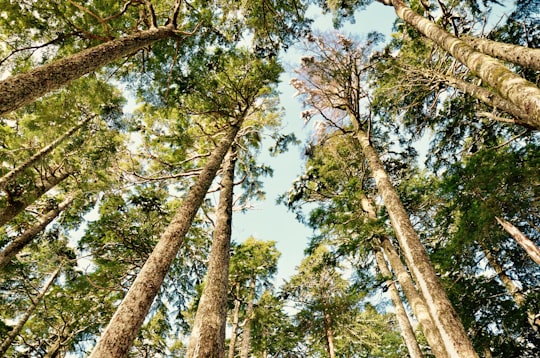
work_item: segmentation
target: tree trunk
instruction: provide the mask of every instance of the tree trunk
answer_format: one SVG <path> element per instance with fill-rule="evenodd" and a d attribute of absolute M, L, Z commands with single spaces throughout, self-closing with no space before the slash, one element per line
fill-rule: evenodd
<path fill-rule="evenodd" d="M 410 276 L 390 240 L 388 237 L 382 236 L 379 240 L 380 249 L 385 253 L 406 298 L 416 317 L 432 351 L 436 358 L 447 358 L 448 354 L 445 348 L 439 331 L 432 320 L 428 310 L 424 301 L 419 294 Z M 373 202 L 364 195 L 361 196 L 361 205 L 363 210 L 371 220 L 376 220 L 377 216 Z M 392 274 L 388 269 L 381 252 L 376 249 L 375 253 L 378 265 L 383 275 L 392 278 Z M 396 287 L 392 280 L 388 289 L 396 291 L 398 302 L 395 306 L 398 312 L 397 306 L 403 306 Z M 407 317 L 407 321 L 402 322 L 410 327 L 411 326 Z M 412 358 L 414 353 L 409 350 Z M 416 346 L 418 345 L 417 340 L 414 339 Z M 412 351 L 417 351 L 414 347 Z M 407 338 L 403 337 L 407 342 Z M 382 259 L 381 263 L 378 262 Z"/>
<path fill-rule="evenodd" d="M 231 232 L 234 179 L 234 171 L 236 155 L 232 147 L 226 158 L 222 173 L 221 189 L 217 213 L 217 218 L 209 260 L 206 282 L 197 310 L 190 338 L 186 358 L 223 358 L 225 354 L 225 334 L 227 311 L 228 278 L 229 268 Z"/>
<path fill-rule="evenodd" d="M 41 217 L 33 226 L 26 230 L 7 245 L 0 253 L 0 270 L 4 268 L 16 254 L 20 252 L 27 244 L 31 242 L 36 235 L 45 229 L 45 227 L 49 224 L 75 200 L 75 194 L 66 196 L 68 197 L 56 207 L 51 210 Z"/>
<path fill-rule="evenodd" d="M 232 126 L 210 156 L 206 165 L 189 191 L 182 205 L 163 234 L 135 280 L 127 294 L 113 316 L 90 356 L 94 358 L 120 358 L 126 355 L 136 336 L 166 275 L 169 270 L 199 208 L 202 203 L 211 184 L 225 156 L 235 139 L 241 125 L 241 121 Z"/>
<path fill-rule="evenodd" d="M 484 38 L 480 38 L 468 36 L 461 37 L 461 39 L 477 50 L 487 55 L 531 69 L 540 71 L 540 49 L 527 47 L 494 41 Z"/>
<path fill-rule="evenodd" d="M 381 240 L 381 246 L 391 266 L 407 300 L 413 311 L 420 325 L 421 329 L 424 334 L 433 354 L 438 358 L 445 358 L 449 356 L 445 348 L 442 338 L 438 329 L 432 319 L 424 301 L 418 292 L 407 270 L 403 264 L 391 241 L 384 236 Z"/>
<path fill-rule="evenodd" d="M 377 266 L 381 274 L 384 278 L 392 300 L 394 304 L 395 313 L 400 329 L 401 335 L 402 335 L 409 353 L 410 358 L 422 358 L 423 356 L 417 340 L 404 307 L 398 291 L 384 258 L 382 251 L 376 249 L 375 255 Z"/>
<path fill-rule="evenodd" d="M 65 140 L 91 120 L 97 116 L 95 115 L 88 117 L 70 129 L 50 144 L 46 146 L 29 158 L 23 163 L 12 170 L 0 178 L 0 190 L 2 190 L 13 180 L 20 175 L 23 171 L 31 166 L 40 160 L 61 144 Z"/>
<path fill-rule="evenodd" d="M 64 86 L 76 79 L 116 60 L 134 53 L 143 48 L 159 40 L 171 37 L 176 33 L 173 25 L 167 25 L 139 32 L 95 46 L 24 73 L 12 76 L 0 82 L 0 116 L 32 102 L 38 98 L 48 93 Z"/>
<path fill-rule="evenodd" d="M 240 288 L 238 282 L 236 285 L 236 297 L 234 301 L 233 317 L 231 331 L 231 336 L 229 344 L 228 358 L 234 358 L 236 347 L 236 343 L 238 335 L 239 320 L 240 306 L 241 303 L 239 299 L 239 294 Z"/>
<path fill-rule="evenodd" d="M 335 358 L 336 356 L 335 351 L 334 338 L 332 326 L 332 320 L 330 314 L 325 311 L 326 312 L 323 312 L 324 327 L 327 349 L 330 358 Z"/>
<path fill-rule="evenodd" d="M 391 222 L 409 268 L 415 279 L 433 320 L 439 330 L 447 351 L 450 357 L 478 357 L 457 314 L 451 304 L 422 244 L 398 195 L 392 184 L 376 151 L 372 145 L 366 132 L 358 128 L 358 121 L 355 116 L 350 116 L 357 128 L 357 136 L 365 156 L 368 161 L 371 172 L 389 215 Z"/>
<path fill-rule="evenodd" d="M 40 185 L 36 185 L 33 191 L 25 195 L 21 198 L 8 203 L 0 212 L 0 227 L 1 227 L 10 221 L 22 211 L 32 204 L 48 191 L 69 177 L 73 173 L 70 171 L 61 171 L 58 176 L 52 176 L 43 181 Z"/>
<path fill-rule="evenodd" d="M 531 240 L 519 230 L 519 229 L 509 222 L 501 218 L 496 217 L 497 222 L 511 235 L 514 239 L 527 253 L 531 258 L 535 262 L 540 265 L 540 248 Z"/>
<path fill-rule="evenodd" d="M 467 66 L 476 75 L 501 94 L 503 98 L 507 99 L 516 105 L 530 117 L 532 123 L 528 123 L 536 128 L 540 126 L 540 89 L 532 83 L 515 74 L 494 58 L 477 51 L 463 41 L 444 30 L 415 12 L 400 0 L 376 0 L 386 5 L 392 5 L 399 17 L 409 24 L 447 51 L 459 61 Z"/>
<path fill-rule="evenodd" d="M 244 321 L 244 326 L 242 334 L 242 344 L 240 354 L 240 358 L 248 358 L 251 351 L 251 322 L 253 314 L 254 308 L 255 293 L 256 277 L 254 276 L 251 280 L 250 284 L 250 288 L 246 311 L 246 317 Z"/>
<path fill-rule="evenodd" d="M 21 331 L 23 327 L 28 320 L 31 316 L 35 309 L 40 303 L 43 298 L 53 284 L 61 270 L 61 265 L 52 273 L 47 281 L 37 296 L 32 300 L 31 299 L 31 304 L 19 320 L 15 327 L 10 331 L 0 346 L 0 357 L 3 357 L 15 339 Z"/>

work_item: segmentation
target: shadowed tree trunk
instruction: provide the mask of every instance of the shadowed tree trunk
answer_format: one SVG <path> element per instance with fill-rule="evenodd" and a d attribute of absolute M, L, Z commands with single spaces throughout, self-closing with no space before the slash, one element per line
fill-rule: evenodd
<path fill-rule="evenodd" d="M 16 254 L 20 252 L 25 246 L 33 240 L 35 236 L 45 229 L 45 227 L 49 224 L 72 203 L 75 198 L 75 194 L 71 194 L 66 199 L 44 215 L 32 226 L 8 244 L 0 253 L 0 270 L 4 268 Z"/>
<path fill-rule="evenodd" d="M 35 309 L 40 303 L 43 298 L 53 284 L 61 270 L 61 265 L 52 273 L 47 281 L 39 293 L 35 298 L 31 300 L 31 304 L 25 312 L 20 318 L 18 322 L 8 334 L 0 346 L 0 357 L 3 357 L 15 339 L 21 331 L 23 327 L 28 320 L 31 316 Z"/>
<path fill-rule="evenodd" d="M 349 112 L 351 119 L 355 125 L 358 140 L 369 165 L 371 172 L 389 215 L 391 223 L 407 263 L 428 308 L 431 316 L 440 333 L 447 351 L 450 357 L 478 357 L 457 314 L 452 306 L 438 277 L 401 201 L 375 149 L 371 144 L 368 134 L 359 128 L 358 120 L 354 114 Z"/>
<path fill-rule="evenodd" d="M 61 144 L 65 140 L 86 124 L 91 120 L 97 116 L 93 115 L 88 117 L 70 129 L 50 144 L 46 146 L 29 158 L 23 163 L 18 166 L 0 178 L 0 190 L 3 190 L 8 184 L 25 170 L 40 160 Z"/>
<path fill-rule="evenodd" d="M 252 277 L 249 288 L 249 296 L 247 304 L 246 313 L 246 317 L 243 324 L 244 328 L 242 334 L 242 344 L 240 354 L 240 358 L 248 358 L 250 354 L 251 348 L 251 323 L 254 311 L 255 289 L 256 281 L 256 277 Z"/>
<path fill-rule="evenodd" d="M 227 302 L 231 231 L 234 178 L 234 171 L 236 154 L 232 147 L 226 158 L 222 172 L 221 188 L 216 220 L 205 285 L 197 310 L 188 346 L 186 358 L 223 358 L 225 353 L 225 334 L 227 311 Z"/>
<path fill-rule="evenodd" d="M 175 30 L 172 24 L 139 32 L 89 48 L 80 52 L 26 72 L 12 76 L 0 82 L 0 116 L 32 102 L 43 95 L 67 85 L 74 80 L 116 60 L 129 55 L 159 40 L 175 36 Z"/>
<path fill-rule="evenodd" d="M 535 128 L 540 128 L 540 89 L 536 86 L 508 69 L 496 59 L 477 51 L 465 42 L 454 36 L 427 19 L 416 13 L 401 0 L 376 0 L 386 5 L 393 6 L 398 16 L 419 31 L 428 38 L 447 51 L 455 58 L 466 66 L 476 75 L 501 94 L 503 98 L 507 99 L 525 112 L 530 120 L 527 124 Z"/>
<path fill-rule="evenodd" d="M 231 127 L 210 156 L 206 165 L 189 191 L 182 205 L 178 210 L 136 278 L 127 294 L 116 311 L 91 354 L 91 358 L 117 358 L 124 357 L 128 352 L 158 292 L 165 277 L 169 270 L 199 208 L 202 203 L 211 184 L 226 154 L 234 141 L 241 126 L 241 120 Z"/>
<path fill-rule="evenodd" d="M 392 274 L 389 270 L 384 258 L 382 251 L 376 249 L 375 255 L 377 266 L 381 274 L 386 280 L 386 284 L 390 294 L 396 312 L 395 313 L 400 329 L 401 334 L 404 340 L 409 353 L 410 358 L 422 358 L 423 356 L 417 340 L 404 307 L 395 284 L 392 278 Z"/>
<path fill-rule="evenodd" d="M 497 222 L 511 235 L 514 239 L 527 253 L 531 259 L 540 265 L 540 248 L 531 240 L 525 235 L 516 227 L 508 221 L 498 217 L 496 217 Z"/>
<path fill-rule="evenodd" d="M 238 335 L 239 319 L 240 307 L 241 303 L 239 298 L 240 296 L 240 285 L 238 282 L 235 287 L 236 295 L 234 302 L 233 317 L 232 321 L 231 336 L 229 346 L 228 358 L 234 358 L 236 348 L 236 344 Z"/>

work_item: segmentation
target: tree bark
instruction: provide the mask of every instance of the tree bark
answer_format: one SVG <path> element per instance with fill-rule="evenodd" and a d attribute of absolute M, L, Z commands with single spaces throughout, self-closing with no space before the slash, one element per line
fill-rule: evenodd
<path fill-rule="evenodd" d="M 61 144 L 65 140 L 86 124 L 91 120 L 97 116 L 93 115 L 88 117 L 70 129 L 50 144 L 46 146 L 29 158 L 23 163 L 18 166 L 0 178 L 0 190 L 3 190 L 10 182 L 20 175 L 23 171 L 31 166 L 40 160 Z"/>
<path fill-rule="evenodd" d="M 371 172 L 389 215 L 391 223 L 410 270 L 428 307 L 431 316 L 440 333 L 447 351 L 450 357 L 478 357 L 457 314 L 452 306 L 423 246 L 397 193 L 393 186 L 375 149 L 371 144 L 368 134 L 358 127 L 358 121 L 356 117 L 350 116 L 357 128 L 357 136 L 370 168 Z"/>
<path fill-rule="evenodd" d="M 31 304 L 25 312 L 20 318 L 18 322 L 14 328 L 10 331 L 0 346 L 0 357 L 3 357 L 15 339 L 21 331 L 23 327 L 28 320 L 31 316 L 35 309 L 37 307 L 56 279 L 61 270 L 61 267 L 58 267 L 51 275 L 37 296 L 32 300 L 31 299 Z"/>
<path fill-rule="evenodd" d="M 486 82 L 490 86 L 499 92 L 503 97 L 516 105 L 528 115 L 536 127 L 540 127 L 540 89 L 532 83 L 515 74 L 494 58 L 477 51 L 465 42 L 454 36 L 427 19 L 416 13 L 401 0 L 376 0 L 386 5 L 392 5 L 399 17 L 409 24 L 447 51 L 454 57 L 469 68 L 476 75 Z"/>
<path fill-rule="evenodd" d="M 74 201 L 76 195 L 72 194 L 67 197 L 64 201 L 41 217 L 33 226 L 26 230 L 7 245 L 0 253 L 0 270 L 6 266 L 16 254 L 20 252 L 27 244 L 31 242 L 36 235 L 45 229 L 45 227 L 49 224 Z"/>
<path fill-rule="evenodd" d="M 202 203 L 211 184 L 225 156 L 235 139 L 241 125 L 241 120 L 231 127 L 209 158 L 206 165 L 189 191 L 182 205 L 163 234 L 135 280 L 127 294 L 116 311 L 90 356 L 94 358 L 120 358 L 126 355 L 136 336 L 166 275 L 169 270 L 199 208 Z"/>
<path fill-rule="evenodd" d="M 540 248 L 531 240 L 525 235 L 516 227 L 512 224 L 506 220 L 498 217 L 496 217 L 497 222 L 511 235 L 514 239 L 527 253 L 531 258 L 535 262 L 540 265 Z"/>
<path fill-rule="evenodd" d="M 244 321 L 244 326 L 242 334 L 242 344 L 240 354 L 240 358 L 248 358 L 251 350 L 251 322 L 253 314 L 254 309 L 255 291 L 256 279 L 255 275 L 251 280 L 249 289 L 249 296 L 247 304 L 246 313 L 246 317 Z"/>
<path fill-rule="evenodd" d="M 172 24 L 143 31 L 104 43 L 87 49 L 80 52 L 26 72 L 12 76 L 0 82 L 0 116 L 32 102 L 38 98 L 52 91 L 56 90 L 85 75 L 94 71 L 99 68 L 125 56 L 129 55 L 159 40 L 174 36 L 175 30 Z"/>
<path fill-rule="evenodd" d="M 336 356 L 335 352 L 334 337 L 332 326 L 332 320 L 330 314 L 325 311 L 324 313 L 323 311 L 323 318 L 325 335 L 327 348 L 328 353 L 330 358 L 335 358 Z"/>
<path fill-rule="evenodd" d="M 403 264 L 391 241 L 384 236 L 381 240 L 381 246 L 391 266 L 407 300 L 413 311 L 420 325 L 422 331 L 431 348 L 432 353 L 438 358 L 445 358 L 449 356 L 445 348 L 442 338 L 438 329 L 431 318 L 429 311 L 424 301 L 418 292 L 407 270 Z"/>
<path fill-rule="evenodd" d="M 239 320 L 240 306 L 241 303 L 239 299 L 239 294 L 240 288 L 238 282 L 236 285 L 236 297 L 234 301 L 233 318 L 231 330 L 231 336 L 229 344 L 228 358 L 234 358 L 236 347 L 236 343 L 238 335 Z"/>
<path fill-rule="evenodd" d="M 400 329 L 401 334 L 404 340 L 409 353 L 410 358 L 422 358 L 423 356 L 417 340 L 404 307 L 400 296 L 396 286 L 392 278 L 393 277 L 385 261 L 382 251 L 376 249 L 375 255 L 377 266 L 381 274 L 386 280 L 386 284 L 395 309 L 395 313 Z"/>
<path fill-rule="evenodd" d="M 0 210 L 0 227 L 1 227 L 10 221 L 22 211 L 32 204 L 48 191 L 69 177 L 73 173 L 70 171 L 61 171 L 58 175 L 47 178 L 39 185 L 35 186 L 34 190 L 28 193 L 21 198 L 7 203 L 7 205 Z"/>
<path fill-rule="evenodd" d="M 234 170 L 236 159 L 235 148 L 231 148 L 226 158 L 222 173 L 221 189 L 217 213 L 217 218 L 209 260 L 206 282 L 197 310 L 188 346 L 186 358 L 223 358 L 225 354 L 225 334 L 227 311 L 228 275 L 229 271 L 230 250 L 234 178 Z"/>
<path fill-rule="evenodd" d="M 540 49 L 521 46 L 513 44 L 504 43 L 491 40 L 484 38 L 480 38 L 468 36 L 465 36 L 460 38 L 476 50 L 487 55 L 531 69 L 540 71 Z"/>

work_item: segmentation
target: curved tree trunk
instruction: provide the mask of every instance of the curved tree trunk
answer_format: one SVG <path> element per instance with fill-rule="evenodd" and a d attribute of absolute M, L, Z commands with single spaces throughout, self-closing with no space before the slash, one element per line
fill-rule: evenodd
<path fill-rule="evenodd" d="M 174 36 L 175 30 L 173 25 L 153 28 L 104 43 L 87 49 L 80 52 L 26 72 L 12 76 L 0 82 L 0 116 L 32 102 L 38 98 L 48 93 L 64 86 L 76 79 L 116 60 L 131 54 L 159 40 Z"/>
<path fill-rule="evenodd" d="M 75 193 L 67 197 L 64 201 L 41 217 L 36 223 L 8 244 L 0 253 L 0 270 L 4 268 L 16 254 L 20 252 L 25 246 L 33 240 L 35 236 L 45 229 L 45 227 L 58 217 L 58 215 L 66 209 L 72 203 L 75 198 Z"/>
<path fill-rule="evenodd" d="M 353 121 L 357 125 L 357 136 L 365 156 L 368 161 L 371 172 L 389 215 L 391 223 L 408 265 L 429 310 L 431 316 L 440 333 L 447 351 L 450 357 L 478 357 L 457 314 L 452 306 L 423 246 L 397 193 L 393 186 L 375 149 L 371 144 L 368 134 L 358 127 L 358 120 L 350 114 Z"/>
<path fill-rule="evenodd" d="M 47 178 L 38 186 L 36 185 L 33 191 L 27 193 L 21 198 L 16 199 L 9 203 L 3 208 L 0 211 L 0 227 L 4 225 L 10 221 L 22 211 L 32 204 L 48 191 L 69 177 L 73 173 L 70 171 L 61 171 L 58 175 Z"/>
<path fill-rule="evenodd" d="M 227 302 L 231 231 L 234 178 L 234 171 L 236 156 L 232 147 L 226 158 L 222 172 L 221 190 L 217 212 L 217 218 L 209 260 L 206 282 L 197 310 L 186 354 L 186 358 L 223 358 L 225 353 L 225 334 L 227 311 Z"/>
<path fill-rule="evenodd" d="M 540 49 L 521 46 L 513 44 L 504 43 L 491 40 L 484 38 L 480 38 L 468 36 L 465 36 L 460 38 L 476 50 L 488 55 L 528 68 L 540 71 Z"/>
<path fill-rule="evenodd" d="M 94 358 L 120 358 L 126 355 L 134 340 L 169 270 L 199 208 L 202 203 L 211 184 L 225 156 L 235 139 L 241 125 L 241 121 L 231 127 L 209 158 L 206 165 L 189 191 L 185 199 L 142 268 L 127 294 L 116 311 L 90 356 Z"/>
<path fill-rule="evenodd" d="M 26 161 L 15 168 L 0 178 L 0 190 L 2 190 L 14 179 L 19 175 L 26 169 L 34 164 L 40 160 L 61 144 L 65 140 L 86 124 L 91 120 L 97 116 L 93 115 L 88 117 L 76 125 L 71 128 L 58 138 L 50 144 L 46 146 L 26 160 Z"/>
<path fill-rule="evenodd" d="M 43 298 L 53 284 L 61 270 L 61 265 L 52 273 L 47 281 L 39 293 L 32 301 L 30 306 L 20 318 L 18 322 L 14 328 L 10 331 L 0 346 L 0 357 L 3 357 L 15 339 L 21 331 L 23 327 L 28 320 L 31 316 L 35 309 L 40 303 Z"/>
<path fill-rule="evenodd" d="M 409 353 L 410 358 L 422 358 L 423 356 L 417 340 L 404 307 L 396 286 L 392 278 L 392 275 L 385 261 L 382 251 L 376 249 L 375 255 L 377 266 L 382 276 L 386 279 L 386 283 L 395 309 L 395 313 L 400 329 L 401 335 L 402 335 Z"/>
<path fill-rule="evenodd" d="M 246 317 L 243 324 L 244 326 L 242 334 L 242 344 L 240 352 L 240 358 L 248 358 L 250 354 L 251 350 L 251 321 L 253 316 L 254 308 L 256 278 L 256 276 L 251 279 L 249 290 L 250 288 L 246 311 Z"/>
<path fill-rule="evenodd" d="M 503 98 L 507 99 L 516 105 L 527 114 L 531 121 L 530 125 L 536 127 L 540 127 L 540 89 L 532 83 L 519 76 L 508 69 L 496 59 L 477 51 L 465 42 L 454 36 L 427 19 L 416 13 L 401 0 L 376 0 L 386 5 L 392 5 L 399 17 L 409 24 L 447 51 L 460 62 L 464 64 L 476 75 L 501 94 Z"/>
<path fill-rule="evenodd" d="M 531 259 L 540 265 L 540 248 L 531 240 L 525 235 L 516 227 L 508 221 L 498 217 L 496 217 L 497 222 L 511 235 L 514 239 L 527 253 Z"/>
<path fill-rule="evenodd" d="M 332 327 L 332 319 L 329 313 L 325 311 L 323 313 L 324 330 L 325 332 L 326 344 L 329 357 L 330 358 L 336 358 L 334 340 L 334 335 Z"/>

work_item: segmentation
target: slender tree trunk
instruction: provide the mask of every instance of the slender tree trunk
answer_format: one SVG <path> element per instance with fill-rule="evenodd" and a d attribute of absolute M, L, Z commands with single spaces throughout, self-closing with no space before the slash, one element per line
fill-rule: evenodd
<path fill-rule="evenodd" d="M 36 186 L 32 192 L 28 193 L 22 197 L 8 203 L 5 207 L 0 210 L 0 227 L 1 227 L 10 221 L 30 205 L 51 189 L 69 177 L 73 173 L 70 171 L 62 171 L 56 176 L 52 176 L 43 181 L 39 186 Z"/>
<path fill-rule="evenodd" d="M 379 238 L 380 249 L 385 253 L 406 298 L 416 317 L 432 351 L 436 358 L 447 358 L 448 354 L 445 348 L 439 331 L 432 320 L 428 310 L 424 301 L 418 292 L 410 276 L 390 240 L 388 237 L 383 236 Z M 363 210 L 371 220 L 376 220 L 377 216 L 373 202 L 366 196 L 362 194 L 361 201 L 361 205 Z M 387 277 L 392 277 L 392 274 L 388 268 L 383 257 L 378 258 L 383 253 L 376 250 L 375 255 L 382 274 Z M 394 283 L 391 281 L 389 287 L 392 295 L 392 289 L 396 292 L 398 300 L 396 306 L 396 311 L 400 311 L 397 307 L 399 305 L 403 308 L 402 302 Z M 402 322 L 408 325 L 410 330 L 410 325 L 408 319 Z M 417 340 L 413 339 L 417 347 L 418 345 Z M 413 352 L 409 351 L 413 358 Z M 414 347 L 412 351 L 417 351 Z"/>
<path fill-rule="evenodd" d="M 514 239 L 527 253 L 531 258 L 535 262 L 540 265 L 540 248 L 531 240 L 525 235 L 516 227 L 508 221 L 498 217 L 496 217 L 497 222 L 511 235 Z"/>
<path fill-rule="evenodd" d="M 540 126 L 540 89 L 532 83 L 524 79 L 511 71 L 498 61 L 491 57 L 475 50 L 471 46 L 466 43 L 415 12 L 410 8 L 401 0 L 376 0 L 386 5 L 392 5 L 399 17 L 409 24 L 447 51 L 460 62 L 464 64 L 489 85 L 500 93 L 503 97 L 516 105 L 528 115 L 532 119 L 530 125 L 536 128 Z"/>
<path fill-rule="evenodd" d="M 368 134 L 360 129 L 356 117 L 350 116 L 357 127 L 357 136 L 365 156 L 368 161 L 372 174 L 389 215 L 391 223 L 408 265 L 410 269 L 429 310 L 431 316 L 440 333 L 447 351 L 450 357 L 478 357 L 472 345 L 458 316 L 450 302 L 442 285 L 416 232 L 413 227 L 409 217 L 380 160 L 377 152 L 371 144 Z"/>
<path fill-rule="evenodd" d="M 239 320 L 240 306 L 241 303 L 239 299 L 239 294 L 240 288 L 238 282 L 236 285 L 236 297 L 234 301 L 233 317 L 231 331 L 231 336 L 229 344 L 228 358 L 234 358 L 236 348 L 236 344 L 238 335 Z"/>
<path fill-rule="evenodd" d="M 332 319 L 329 313 L 325 311 L 326 312 L 323 312 L 324 327 L 327 349 L 330 358 L 335 358 L 336 356 L 335 352 L 334 337 L 332 326 Z"/>
<path fill-rule="evenodd" d="M 48 93 L 64 86 L 76 79 L 116 60 L 129 55 L 159 40 L 174 36 L 176 30 L 170 25 L 150 29 L 107 42 L 87 49 L 80 52 L 26 72 L 12 76 L 0 82 L 0 116 L 32 102 L 38 98 Z"/>
<path fill-rule="evenodd" d="M 382 276 L 386 278 L 386 283 L 392 300 L 394 304 L 395 313 L 400 329 L 402 335 L 408 350 L 410 358 L 422 358 L 423 356 L 417 340 L 404 307 L 400 296 L 396 286 L 392 278 L 392 275 L 385 261 L 382 251 L 376 249 L 375 255 L 377 266 Z"/>
<path fill-rule="evenodd" d="M 16 254 L 20 252 L 27 244 L 31 242 L 36 235 L 45 229 L 45 227 L 49 224 L 75 200 L 75 194 L 67 195 L 67 198 L 56 207 L 51 210 L 41 217 L 33 226 L 26 230 L 7 245 L 0 253 L 0 270 L 6 266 Z"/>
<path fill-rule="evenodd" d="M 484 38 L 480 38 L 468 36 L 465 36 L 460 38 L 476 50 L 488 55 L 531 69 L 540 71 L 540 49 L 526 47 L 518 45 L 505 43 L 494 41 Z"/>
<path fill-rule="evenodd" d="M 251 279 L 249 290 L 250 288 L 246 311 L 246 317 L 244 321 L 244 328 L 242 334 L 242 344 L 240 354 L 240 358 L 248 358 L 251 351 L 251 322 L 253 314 L 254 308 L 256 278 L 256 276 Z"/>
<path fill-rule="evenodd" d="M 413 282 L 409 273 L 403 264 L 391 241 L 384 236 L 381 240 L 381 246 L 391 266 L 407 300 L 413 311 L 427 340 L 433 354 L 438 358 L 445 358 L 449 356 L 444 345 L 442 338 L 438 329 L 431 318 L 429 311 L 424 301 L 418 292 Z"/>
<path fill-rule="evenodd" d="M 182 205 L 163 234 L 135 280 L 127 294 L 113 316 L 90 356 L 94 358 L 120 358 L 126 355 L 134 340 L 166 275 L 169 270 L 199 208 L 202 203 L 211 184 L 225 156 L 235 139 L 241 125 L 241 121 L 232 126 L 210 156 L 206 165 L 189 191 Z"/>
<path fill-rule="evenodd" d="M 217 218 L 209 260 L 206 282 L 197 310 L 188 346 L 186 358 L 223 358 L 225 354 L 225 334 L 227 311 L 228 278 L 229 268 L 231 232 L 234 179 L 234 171 L 236 155 L 232 147 L 226 158 L 222 173 L 221 189 L 217 213 Z"/>
<path fill-rule="evenodd" d="M 31 304 L 20 319 L 16 325 L 8 334 L 0 346 L 0 357 L 3 357 L 15 339 L 21 331 L 23 327 L 30 317 L 45 295 L 52 286 L 57 277 L 61 270 L 61 265 L 52 273 L 47 281 L 37 296 L 32 300 Z"/>
<path fill-rule="evenodd" d="M 70 129 L 50 144 L 46 146 L 29 158 L 23 163 L 18 166 L 0 178 L 0 190 L 3 190 L 9 183 L 20 175 L 23 171 L 31 166 L 40 160 L 61 144 L 65 140 L 68 138 L 79 129 L 85 125 L 91 120 L 97 116 L 93 115 L 88 117 Z"/>

